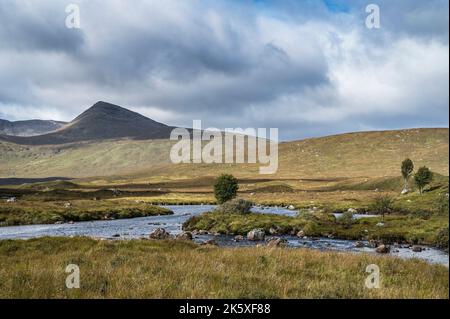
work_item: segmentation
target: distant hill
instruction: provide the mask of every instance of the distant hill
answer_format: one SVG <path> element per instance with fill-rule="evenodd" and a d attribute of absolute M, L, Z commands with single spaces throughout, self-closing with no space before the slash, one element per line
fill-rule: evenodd
<path fill-rule="evenodd" d="M 170 179 L 175 178 L 189 178 L 203 176 L 216 176 L 224 171 L 240 177 L 294 179 L 301 180 L 372 177 L 400 176 L 400 165 L 402 160 L 408 157 L 414 161 L 416 169 L 424 164 L 436 172 L 448 177 L 449 171 L 449 128 L 430 128 L 372 132 L 359 132 L 280 143 L 279 148 L 279 169 L 276 175 L 258 175 L 259 164 L 172 164 L 169 157 L 170 149 L 174 142 L 166 139 L 154 140 L 133 140 L 127 139 L 96 141 L 59 145 L 26 146 L 0 141 L 0 177 L 33 178 L 54 176 L 75 177 L 106 176 L 144 181 L 150 178 Z"/>
<path fill-rule="evenodd" d="M 9 121 L 0 119 L 0 135 L 5 135 L 26 137 L 46 134 L 58 130 L 68 123 L 58 121 L 46 120 L 37 120 L 15 121 Z"/>
<path fill-rule="evenodd" d="M 2 136 L 0 139 L 22 145 L 52 145 L 88 141 L 100 141 L 110 139 L 130 138 L 137 139 L 165 139 L 170 137 L 170 133 L 173 128 L 116 105 L 104 102 L 98 102 L 91 107 L 65 126 L 56 131 L 46 134 L 35 136 L 26 137 L 16 136 Z"/>

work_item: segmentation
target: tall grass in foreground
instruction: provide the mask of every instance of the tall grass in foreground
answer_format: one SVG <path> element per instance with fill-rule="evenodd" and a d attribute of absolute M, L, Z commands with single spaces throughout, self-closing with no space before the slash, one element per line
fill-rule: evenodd
<path fill-rule="evenodd" d="M 443 266 L 432 265 L 416 260 L 402 260 L 397 258 L 295 249 L 243 248 L 230 249 L 202 246 L 184 242 L 139 240 L 127 241 L 101 241 L 85 238 L 43 238 L 26 241 L 0 241 L 0 298 L 7 298 L 449 298 L 449 270 Z M 71 263 L 79 265 L 81 273 L 81 288 L 68 290 L 65 286 L 65 267 Z M 382 288 L 378 289 L 366 289 L 364 283 L 368 274 L 364 271 L 369 264 L 376 264 L 380 267 Z"/>

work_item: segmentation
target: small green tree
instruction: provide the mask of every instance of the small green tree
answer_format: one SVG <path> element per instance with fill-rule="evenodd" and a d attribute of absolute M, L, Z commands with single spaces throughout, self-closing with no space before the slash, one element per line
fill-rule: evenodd
<path fill-rule="evenodd" d="M 408 183 L 409 179 L 412 174 L 414 170 L 414 166 L 413 161 L 408 158 L 403 161 L 401 167 L 401 171 L 404 181 L 404 189 L 407 190 L 408 188 Z"/>
<path fill-rule="evenodd" d="M 433 174 L 429 168 L 424 166 L 419 168 L 419 169 L 414 176 L 414 179 L 416 184 L 419 189 L 420 194 L 423 194 L 424 187 L 431 183 L 433 179 Z"/>
<path fill-rule="evenodd" d="M 223 203 L 236 197 L 238 189 L 238 183 L 237 179 L 233 176 L 228 174 L 221 174 L 216 181 L 214 187 L 214 192 L 216 199 L 219 204 L 223 204 Z"/>
<path fill-rule="evenodd" d="M 371 206 L 371 210 L 374 212 L 382 215 L 382 220 L 384 223 L 385 215 L 386 214 L 390 214 L 393 210 L 393 199 L 389 196 L 385 195 L 381 195 L 381 196 L 376 197 Z"/>

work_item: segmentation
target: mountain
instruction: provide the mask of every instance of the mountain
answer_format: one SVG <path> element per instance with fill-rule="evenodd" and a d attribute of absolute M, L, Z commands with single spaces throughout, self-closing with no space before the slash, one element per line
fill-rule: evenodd
<path fill-rule="evenodd" d="M 97 141 L 111 139 L 130 138 L 142 140 L 145 139 L 165 139 L 170 137 L 170 133 L 173 128 L 116 105 L 104 102 L 97 102 L 91 107 L 65 126 L 56 131 L 50 133 L 37 136 L 26 137 L 10 136 L 2 136 L 0 139 L 18 144 L 27 145 L 52 145 L 86 141 Z"/>
<path fill-rule="evenodd" d="M 63 122 L 48 120 L 37 120 L 15 121 L 13 122 L 5 120 L 0 119 L 0 135 L 20 136 L 25 137 L 40 135 L 49 133 L 58 130 L 68 123 Z"/>

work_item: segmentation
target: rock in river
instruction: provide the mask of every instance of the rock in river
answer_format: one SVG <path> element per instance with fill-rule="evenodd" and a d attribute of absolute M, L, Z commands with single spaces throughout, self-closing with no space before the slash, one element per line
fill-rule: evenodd
<path fill-rule="evenodd" d="M 176 238 L 178 240 L 191 241 L 193 238 L 193 236 L 191 232 L 186 232 L 188 231 L 184 232 L 183 232 L 177 235 Z"/>
<path fill-rule="evenodd" d="M 172 236 L 163 228 L 158 228 L 156 229 L 148 236 L 152 239 L 162 240 L 164 239 L 168 239 Z"/>
<path fill-rule="evenodd" d="M 272 238 L 268 241 L 267 246 L 270 247 L 283 247 L 287 246 L 288 243 L 286 239 L 278 238 Z"/>
<path fill-rule="evenodd" d="M 376 248 L 376 252 L 381 254 L 385 254 L 390 252 L 390 250 L 389 246 L 383 244 L 381 245 Z"/>
<path fill-rule="evenodd" d="M 418 246 L 412 246 L 411 249 L 413 252 L 422 252 L 423 248 L 422 250 L 422 247 Z"/>
<path fill-rule="evenodd" d="M 363 242 L 359 241 L 357 241 L 354 243 L 354 247 L 359 248 L 361 248 L 365 246 Z"/>
<path fill-rule="evenodd" d="M 252 229 L 247 235 L 247 239 L 251 241 L 263 241 L 265 238 L 265 231 L 262 229 Z"/>

